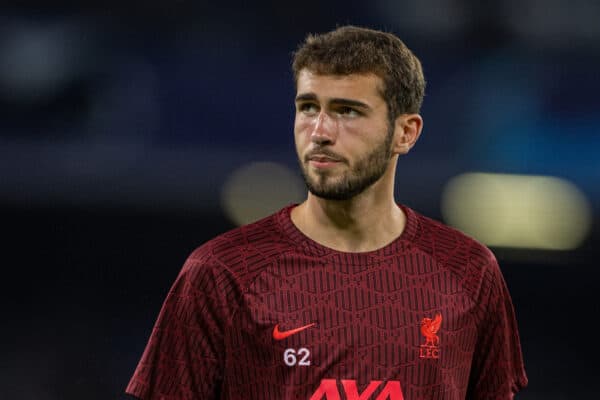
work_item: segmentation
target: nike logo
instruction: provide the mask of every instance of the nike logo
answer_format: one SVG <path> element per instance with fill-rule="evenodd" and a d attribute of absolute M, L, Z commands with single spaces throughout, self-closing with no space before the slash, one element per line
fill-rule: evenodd
<path fill-rule="evenodd" d="M 312 323 L 307 325 L 292 329 L 283 331 L 280 331 L 279 326 L 279 324 L 276 325 L 273 330 L 272 336 L 274 340 L 282 340 L 288 338 L 288 337 L 307 329 L 315 325 L 316 325 L 316 323 Z"/>

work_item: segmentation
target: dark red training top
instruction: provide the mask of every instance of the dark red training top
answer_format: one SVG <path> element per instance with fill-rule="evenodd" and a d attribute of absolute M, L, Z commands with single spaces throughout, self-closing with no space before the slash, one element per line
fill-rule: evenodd
<path fill-rule="evenodd" d="M 488 248 L 461 233 L 401 205 L 407 217 L 407 225 L 401 236 L 382 249 L 361 253 L 345 253 L 326 248 L 303 235 L 291 222 L 290 211 L 295 206 L 288 206 L 272 216 L 221 235 L 198 248 L 188 258 L 165 301 L 144 353 L 126 392 L 145 400 L 153 399 L 336 400 L 511 399 L 517 391 L 527 385 L 514 310 L 509 293 L 495 258 Z"/>

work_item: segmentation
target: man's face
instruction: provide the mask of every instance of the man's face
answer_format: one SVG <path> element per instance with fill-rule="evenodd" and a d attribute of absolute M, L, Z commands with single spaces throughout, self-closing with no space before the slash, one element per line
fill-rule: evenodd
<path fill-rule="evenodd" d="M 334 200 L 347 200 L 361 193 L 382 177 L 388 168 L 392 152 L 393 128 L 388 121 L 386 104 L 378 90 L 383 84 L 380 78 L 373 74 L 356 74 L 343 76 L 315 74 L 305 69 L 299 73 L 297 85 L 295 128 L 294 128 L 296 147 L 303 176 L 309 191 L 318 197 Z"/>

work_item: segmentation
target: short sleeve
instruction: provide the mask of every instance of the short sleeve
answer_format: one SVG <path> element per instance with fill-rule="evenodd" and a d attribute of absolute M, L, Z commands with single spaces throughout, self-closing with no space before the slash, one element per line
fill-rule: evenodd
<path fill-rule="evenodd" d="M 481 316 L 476 347 L 474 353 L 467 398 L 471 400 L 482 399 L 511 400 L 517 392 L 526 386 L 528 382 L 524 367 L 519 335 L 513 304 L 507 286 L 496 261 L 492 256 L 491 264 L 484 271 L 479 295 Z"/>
<path fill-rule="evenodd" d="M 140 361 L 126 389 L 127 393 L 144 400 L 160 400 L 217 399 L 222 377 L 223 334 L 225 326 L 227 304 L 217 286 L 217 278 L 213 268 L 207 262 L 190 257 L 184 265 L 179 275 L 167 295 Z"/>

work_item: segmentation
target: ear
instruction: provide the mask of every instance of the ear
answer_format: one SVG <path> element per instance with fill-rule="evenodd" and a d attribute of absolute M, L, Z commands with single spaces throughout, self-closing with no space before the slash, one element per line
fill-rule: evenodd
<path fill-rule="evenodd" d="M 421 133 L 423 126 L 423 118 L 418 114 L 402 114 L 396 118 L 394 126 L 394 141 L 393 152 L 396 154 L 407 154 L 411 148 L 415 145 Z"/>

